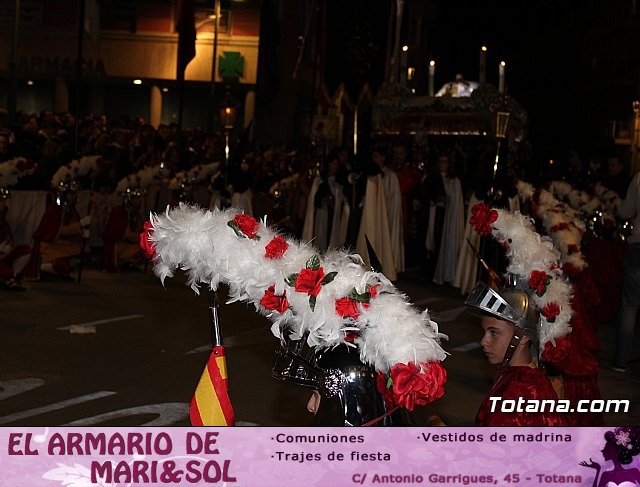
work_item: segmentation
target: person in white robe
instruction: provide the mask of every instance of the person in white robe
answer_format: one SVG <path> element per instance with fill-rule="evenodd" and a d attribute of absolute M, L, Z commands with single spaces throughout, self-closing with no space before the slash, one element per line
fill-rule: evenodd
<path fill-rule="evenodd" d="M 397 176 L 393 171 L 385 166 L 386 157 L 383 150 L 375 149 L 372 153 L 373 161 L 377 167 L 379 173 L 368 176 L 363 209 L 363 213 L 357 240 L 356 249 L 368 265 L 369 262 L 365 236 L 369 239 L 378 259 L 383 267 L 382 272 L 392 281 L 397 279 L 397 274 L 404 271 L 404 247 L 402 221 L 402 204 L 400 188 Z"/>
<path fill-rule="evenodd" d="M 343 190 L 343 186 L 337 179 L 337 175 L 340 168 L 338 157 L 333 157 L 327 162 L 326 176 L 316 176 L 313 181 L 307 201 L 307 206 L 302 234 L 302 240 L 308 242 L 312 241 L 316 247 L 323 251 L 344 247 L 346 240 L 350 211 L 350 207 Z"/>
<path fill-rule="evenodd" d="M 464 207 L 461 184 L 460 180 L 450 172 L 449 156 L 441 155 L 438 160 L 438 166 L 445 195 L 444 202 L 444 217 L 441 232 L 439 249 L 433 278 L 433 282 L 440 284 L 454 280 L 459 251 L 461 247 L 464 231 Z M 426 248 L 430 251 L 436 249 L 435 240 L 438 236 L 438 231 L 435 227 L 436 223 L 435 213 L 437 204 L 431 203 L 429 225 L 427 233 Z"/>

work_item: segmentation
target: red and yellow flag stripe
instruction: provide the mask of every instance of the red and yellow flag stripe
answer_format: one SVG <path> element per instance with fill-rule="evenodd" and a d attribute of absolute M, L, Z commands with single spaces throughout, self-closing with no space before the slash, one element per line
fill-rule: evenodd
<path fill-rule="evenodd" d="M 228 393 L 228 381 L 224 346 L 216 346 L 212 351 L 206 366 L 200 379 L 190 405 L 190 417 L 192 426 L 233 426 L 235 422 L 234 413 Z"/>

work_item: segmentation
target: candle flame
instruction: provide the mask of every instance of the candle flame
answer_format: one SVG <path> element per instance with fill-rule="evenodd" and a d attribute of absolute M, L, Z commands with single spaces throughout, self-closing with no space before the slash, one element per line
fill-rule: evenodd
<path fill-rule="evenodd" d="M 429 62 L 429 66 L 433 67 L 435 66 L 435 62 L 436 61 L 432 60 Z"/>
<path fill-rule="evenodd" d="M 483 45 L 481 48 L 482 51 L 485 52 L 488 50 L 486 46 Z"/>
<path fill-rule="evenodd" d="M 501 67 L 505 67 L 506 65 L 505 61 L 500 61 L 500 65 Z"/>

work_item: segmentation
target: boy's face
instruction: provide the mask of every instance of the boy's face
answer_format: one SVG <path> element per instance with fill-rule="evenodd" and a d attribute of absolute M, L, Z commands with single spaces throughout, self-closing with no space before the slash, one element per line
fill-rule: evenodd
<path fill-rule="evenodd" d="M 480 343 L 489 363 L 493 365 L 498 365 L 502 364 L 507 349 L 513 335 L 514 325 L 502 320 L 489 316 L 482 316 L 481 325 L 483 329 L 483 336 Z"/>
<path fill-rule="evenodd" d="M 308 401 L 307 406 L 307 410 L 313 414 L 315 415 L 317 413 L 320 403 L 321 398 L 319 392 L 316 390 L 314 390 L 311 396 Z"/>

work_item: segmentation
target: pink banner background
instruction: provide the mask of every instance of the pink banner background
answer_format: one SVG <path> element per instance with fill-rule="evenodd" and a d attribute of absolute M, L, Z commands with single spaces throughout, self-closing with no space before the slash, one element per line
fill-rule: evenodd
<path fill-rule="evenodd" d="M 88 486 L 93 485 L 116 487 L 135 485 L 227 485 L 267 487 L 276 486 L 319 486 L 323 487 L 397 485 L 563 485 L 558 476 L 571 477 L 570 485 L 592 486 L 596 470 L 578 465 L 583 461 L 600 463 L 603 472 L 612 469 L 613 463 L 603 459 L 604 433 L 614 428 L 391 428 L 277 428 L 255 427 L 215 428 L 4 428 L 0 429 L 0 487 Z M 163 433 L 171 438 L 171 451 L 167 453 L 86 454 L 84 438 L 102 433 L 107 441 L 118 434 L 125 438 L 134 433 L 156 440 Z M 102 465 L 112 462 L 123 470 L 151 466 L 157 461 L 158 480 L 133 482 L 129 479 L 91 482 L 91 466 L 94 461 Z M 80 434 L 83 454 L 60 454 L 59 447 L 49 454 L 47 449 L 63 437 L 66 449 L 68 434 Z M 216 465 L 223 467 L 228 460 L 228 478 L 235 478 L 235 482 L 216 479 Z M 170 461 L 174 463 L 173 474 L 159 480 Z M 534 441 L 516 441 L 515 435 L 533 435 Z M 625 468 L 638 468 L 639 458 L 635 457 Z M 208 433 L 209 453 L 200 450 Z M 208 461 L 210 478 L 208 482 L 202 476 Z M 333 441 L 334 437 L 350 437 L 353 441 Z M 192 471 L 187 479 L 186 465 L 189 461 Z M 187 450 L 187 438 L 191 439 L 192 451 Z M 535 435 L 542 435 L 542 441 L 536 441 Z M 344 456 L 342 461 L 336 458 L 340 453 Z M 330 442 L 317 442 L 320 437 Z M 298 436 L 297 441 L 288 441 Z"/>

